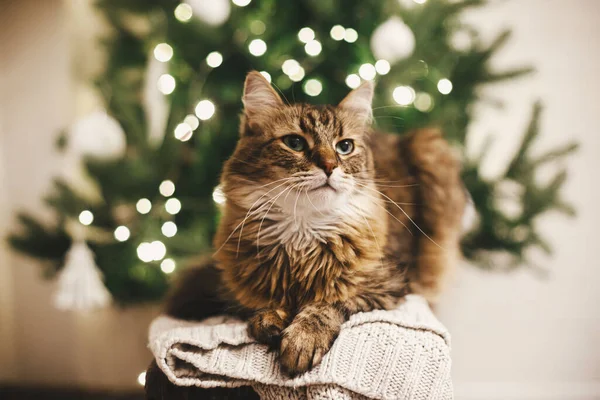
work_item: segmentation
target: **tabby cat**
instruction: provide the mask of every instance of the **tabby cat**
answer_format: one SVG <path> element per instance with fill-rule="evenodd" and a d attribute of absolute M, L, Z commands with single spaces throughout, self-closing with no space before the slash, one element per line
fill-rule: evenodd
<path fill-rule="evenodd" d="M 404 136 L 383 134 L 371 131 L 373 84 L 367 81 L 351 92 L 336 106 L 315 106 L 307 104 L 286 104 L 260 73 L 251 71 L 246 78 L 243 96 L 244 111 L 241 121 L 239 141 L 233 155 L 224 166 L 221 181 L 226 200 L 215 242 L 214 265 L 192 273 L 173 295 L 166 311 L 180 318 L 197 318 L 234 309 L 244 311 L 249 319 L 249 333 L 258 340 L 279 351 L 279 359 L 284 370 L 293 375 L 304 372 L 317 364 L 328 351 L 344 322 L 354 312 L 393 308 L 402 296 L 415 291 L 433 301 L 447 272 L 458 255 L 460 226 L 466 199 L 460 179 L 460 167 L 450 147 L 437 130 L 421 130 Z"/>

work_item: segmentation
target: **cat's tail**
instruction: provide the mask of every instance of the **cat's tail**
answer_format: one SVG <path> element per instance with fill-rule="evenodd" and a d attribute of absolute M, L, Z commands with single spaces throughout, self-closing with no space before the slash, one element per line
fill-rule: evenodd
<path fill-rule="evenodd" d="M 461 164 L 456 153 L 438 130 L 428 129 L 415 132 L 408 139 L 409 153 L 411 156 L 412 172 L 419 183 L 417 204 L 419 204 L 417 222 L 419 226 L 429 237 L 422 235 L 417 242 L 417 262 L 410 280 L 411 290 L 426 297 L 431 303 L 435 303 L 454 267 L 461 255 L 460 244 L 462 228 L 462 219 L 467 201 L 467 197 L 461 178 Z"/>

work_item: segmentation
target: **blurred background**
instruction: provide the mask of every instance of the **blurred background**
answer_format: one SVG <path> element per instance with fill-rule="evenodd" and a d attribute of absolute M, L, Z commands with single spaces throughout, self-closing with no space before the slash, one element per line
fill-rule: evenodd
<path fill-rule="evenodd" d="M 218 170 L 235 142 L 242 78 L 251 67 L 266 72 L 288 97 L 322 103 L 339 101 L 347 90 L 366 78 L 378 80 L 376 106 L 393 106 L 388 113 L 375 114 L 379 127 L 401 133 L 414 127 L 438 123 L 465 156 L 465 177 L 478 211 L 474 230 L 465 237 L 466 257 L 436 311 L 452 335 L 453 375 L 456 399 L 600 399 L 600 262 L 597 255 L 600 192 L 596 172 L 600 167 L 600 99 L 595 93 L 600 87 L 599 1 L 591 0 L 525 0 L 491 1 L 476 7 L 465 6 L 479 1 L 398 0 L 369 4 L 307 1 L 295 3 L 256 0 L 214 1 L 100 1 L 98 9 L 92 0 L 0 0 L 0 233 L 11 240 L 0 242 L 0 398 L 88 397 L 82 393 L 137 395 L 141 392 L 140 379 L 152 356 L 146 348 L 148 323 L 160 312 L 159 302 L 172 276 L 209 248 L 219 205 Z M 544 108 L 538 116 L 534 105 L 539 99 Z M 360 14 L 365 5 L 378 12 Z"/>

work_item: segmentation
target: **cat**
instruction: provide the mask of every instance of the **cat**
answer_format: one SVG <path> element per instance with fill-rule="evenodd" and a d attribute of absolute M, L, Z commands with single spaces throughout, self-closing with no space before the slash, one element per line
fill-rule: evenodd
<path fill-rule="evenodd" d="M 229 311 L 248 318 L 249 333 L 258 341 L 278 351 L 281 367 L 291 375 L 303 373 L 319 363 L 334 341 L 344 321 L 357 312 L 393 308 L 407 293 L 419 293 L 434 303 L 447 274 L 458 257 L 461 221 L 467 198 L 460 178 L 460 164 L 451 147 L 436 129 L 424 129 L 402 136 L 376 132 L 371 129 L 374 84 L 368 80 L 352 91 L 337 105 L 286 104 L 261 74 L 254 71 L 247 75 L 242 99 L 244 107 L 237 147 L 222 169 L 221 186 L 226 199 L 214 241 L 215 253 L 205 267 L 189 272 L 168 300 L 167 313 L 178 318 L 197 319 Z"/>

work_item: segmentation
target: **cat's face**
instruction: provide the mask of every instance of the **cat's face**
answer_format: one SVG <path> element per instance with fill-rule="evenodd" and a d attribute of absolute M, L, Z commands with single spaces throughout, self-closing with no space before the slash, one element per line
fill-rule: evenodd
<path fill-rule="evenodd" d="M 256 208 L 270 203 L 291 213 L 323 212 L 328 209 L 341 207 L 352 199 L 353 194 L 366 192 L 365 185 L 371 184 L 373 171 L 373 158 L 368 143 L 368 136 L 373 90 L 372 84 L 368 83 L 353 91 L 337 106 L 313 106 L 305 104 L 286 105 L 260 73 L 252 72 L 247 77 L 244 92 L 244 113 L 241 126 L 241 136 L 233 156 L 226 164 L 223 177 L 224 191 L 228 199 L 246 208 Z"/>

